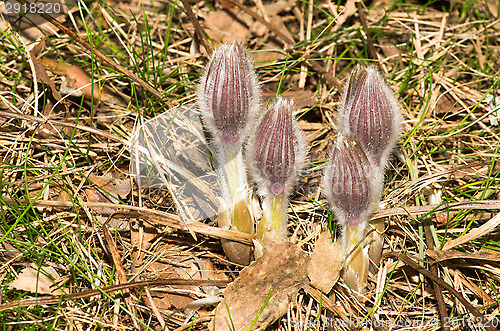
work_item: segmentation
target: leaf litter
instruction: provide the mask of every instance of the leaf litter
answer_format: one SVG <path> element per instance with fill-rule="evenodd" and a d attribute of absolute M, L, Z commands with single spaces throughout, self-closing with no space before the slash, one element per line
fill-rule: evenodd
<path fill-rule="evenodd" d="M 285 314 L 290 303 L 294 301 L 300 289 L 306 287 L 308 283 L 307 274 L 307 268 L 310 258 L 299 248 L 294 244 L 287 241 L 277 241 L 264 248 L 264 253 L 262 257 L 243 269 L 236 280 L 229 284 L 224 293 L 224 300 L 217 306 L 212 324 L 215 330 L 243 330 L 256 329 L 264 329 Z M 253 317 L 257 318 L 254 323 Z"/>
<path fill-rule="evenodd" d="M 22 270 L 12 282 L 8 283 L 9 287 L 24 291 L 27 291 L 38 294 L 59 295 L 63 293 L 57 286 L 56 282 L 60 277 L 56 270 L 52 266 L 38 268 L 36 265 L 32 264 Z"/>
<path fill-rule="evenodd" d="M 440 208 L 440 222 L 435 224 L 438 241 L 436 247 L 489 221 L 498 211 L 494 199 L 500 197 L 496 183 L 498 170 L 493 165 L 498 131 L 492 126 L 485 106 L 475 106 L 485 94 L 495 94 L 495 87 L 489 77 L 499 74 L 491 63 L 499 54 L 497 41 L 490 36 L 498 34 L 498 21 L 494 25 L 495 1 L 487 1 L 485 7 L 478 3 L 468 9 L 459 5 L 450 9 L 443 34 L 439 32 L 443 19 L 443 10 L 431 6 L 420 12 L 409 7 L 392 11 L 380 1 L 374 1 L 367 10 L 369 26 L 385 36 L 375 39 L 384 72 L 395 90 L 400 90 L 407 120 L 405 132 L 411 132 L 401 144 L 387 179 L 389 189 L 384 198 L 387 205 L 398 207 L 391 210 L 384 251 L 407 252 L 414 258 L 421 248 L 415 216 L 435 210 L 436 206 L 414 206 L 423 187 L 436 184 L 460 211 L 446 212 L 446 201 Z M 366 314 L 374 304 L 376 308 L 370 318 L 393 322 L 415 321 L 414 316 L 420 316 L 422 325 L 438 317 L 435 301 L 425 283 L 407 267 L 401 268 L 394 256 L 384 255 L 380 269 L 370 276 L 371 288 L 383 288 L 385 292 L 376 292 L 377 302 L 359 303 L 344 292 L 338 283 L 331 291 L 329 304 L 344 306 L 353 317 Z M 437 257 L 465 257 L 469 252 L 486 262 L 481 266 L 463 266 L 460 262 L 447 260 L 445 268 L 440 268 L 440 276 L 451 282 L 477 306 L 492 303 L 498 285 L 495 277 L 499 274 L 495 255 L 490 262 L 485 255 L 478 253 L 483 246 L 498 249 L 497 228 L 492 220 L 485 229 L 452 243 L 454 247 Z M 331 71 L 342 80 L 352 58 L 358 58 L 363 35 L 357 15 L 349 14 L 338 33 L 318 40 L 318 57 L 331 56 Z M 326 227 L 327 219 L 325 211 L 316 202 L 308 204 L 305 200 L 313 198 L 323 202 L 317 191 L 302 187 L 291 204 L 290 225 L 293 240 L 303 251 L 314 252 L 316 224 Z M 306 126 L 319 129 L 312 142 L 322 146 L 327 145 L 332 133 L 331 127 L 324 134 L 318 131 L 327 123 L 332 123 L 338 93 L 323 82 L 322 77 L 311 70 L 306 76 L 306 91 L 318 92 L 317 106 L 301 118 Z M 2 156 L 7 160 L 24 160 L 27 151 L 36 163 L 44 148 L 54 151 L 65 149 L 64 144 L 55 140 L 48 142 L 35 132 L 35 148 L 30 149 L 22 125 L 2 120 Z M 10 78 L 12 70 L 21 72 L 24 77 L 31 77 L 19 64 L 18 54 L 6 54 L 6 73 L 0 85 L 1 108 L 27 113 L 33 97 L 29 79 L 20 81 Z M 178 33 L 167 60 L 170 66 L 180 63 L 183 55 L 192 54 L 189 65 L 201 66 L 205 60 L 188 47 L 194 45 L 190 23 L 185 20 L 178 24 Z M 322 309 L 320 295 L 314 301 L 306 295 L 299 295 L 297 304 L 288 311 L 295 318 L 269 328 L 282 329 L 301 319 L 314 320 L 316 314 L 327 315 L 335 308 Z M 281 82 L 293 86 L 300 73 L 294 69 L 281 74 L 282 67 L 273 67 L 272 63 L 259 71 L 270 87 Z M 148 208 L 172 211 L 172 202 L 165 190 L 142 188 L 143 202 Z M 78 154 L 71 155 L 75 164 L 94 162 L 102 165 L 109 161 L 109 155 L 120 155 L 120 148 L 110 145 L 107 149 L 91 148 L 98 159 L 88 159 Z M 307 7 L 293 6 L 281 13 L 288 29 L 299 35 L 300 22 L 289 19 L 294 16 L 307 20 Z M 215 246 L 202 246 L 213 255 L 201 259 L 211 259 L 232 278 L 237 278 L 238 267 L 228 265 Z M 334 16 L 346 11 L 345 7 L 324 3 L 314 10 L 314 24 L 321 28 L 324 15 L 329 12 Z M 2 171 L 2 182 L 32 181 L 35 176 L 12 170 L 10 162 Z M 145 3 L 143 12 L 135 1 L 133 7 L 141 22 L 145 18 L 167 21 L 164 13 L 153 10 Z M 258 50 L 272 33 L 256 29 L 247 36 L 248 47 Z M 65 60 L 70 61 L 75 54 L 75 47 L 64 38 L 52 40 Z M 123 125 L 105 127 L 120 134 L 133 132 L 134 116 L 130 115 Z M 460 315 L 468 311 L 451 296 L 444 293 L 446 304 Z M 489 59 L 481 65 L 487 72 L 479 72 L 473 68 L 474 54 L 480 51 Z M 83 234 L 91 248 L 100 249 L 99 231 Z M 131 35 L 129 47 L 137 46 L 137 28 L 131 20 L 124 23 Z M 173 87 L 172 103 L 179 104 L 185 101 L 186 89 Z M 81 315 L 91 320 L 95 315 L 96 299 L 88 308 L 81 306 Z M 483 183 L 489 187 L 491 192 L 470 197 L 467 193 Z M 156 25 L 151 35 L 159 41 L 167 35 L 165 26 Z M 477 159 L 485 170 L 481 175 L 473 168 L 459 168 Z M 26 241 L 23 225 L 16 227 L 13 242 Z M 112 83 L 117 91 L 128 92 L 128 82 L 118 79 Z M 159 245 L 155 243 L 145 253 L 146 263 L 158 253 Z M 84 108 L 79 122 L 92 123 L 91 110 Z M 429 87 L 433 85 L 434 103 L 422 103 Z M 56 215 L 64 207 L 45 206 L 44 213 Z M 207 4 L 197 3 L 193 10 L 200 13 L 212 10 Z M 441 78 L 429 73 L 426 67 L 414 64 L 423 59 L 433 72 L 444 73 Z M 2 196 L 15 197 L 20 191 L 3 187 Z M 72 229 L 77 221 L 69 217 L 63 220 L 64 229 Z M 198 246 L 174 247 L 181 252 L 194 251 L 199 255 Z M 114 326 L 131 325 L 124 312 Z M 492 316 L 498 313 L 498 306 L 494 305 L 481 309 Z M 75 107 L 72 113 L 54 113 L 65 120 L 73 121 Z M 184 79 L 192 68 L 184 65 L 177 79 Z M 102 326 L 114 320 L 113 314 L 103 313 Z M 302 39 L 304 45 L 295 46 L 302 52 L 315 41 Z M 474 15 L 477 11 L 486 17 L 478 28 Z M 149 115 L 158 108 L 142 105 L 140 111 Z M 186 321 L 184 316 L 169 325 L 173 328 L 181 326 Z M 407 50 L 413 37 L 420 43 L 417 49 Z M 2 276 L 11 275 L 11 261 L 2 270 Z M 126 197 L 126 203 L 136 204 L 137 194 Z M 124 253 L 130 246 L 129 238 L 123 237 Z M 6 224 L 17 224 L 14 217 L 6 215 Z M 434 60 L 439 56 L 450 61 L 451 66 Z M 143 317 L 147 319 L 154 315 L 145 307 Z M 96 261 L 105 268 L 109 266 L 107 259 Z M 491 204 L 483 213 L 479 202 Z M 193 323 L 201 328 L 206 327 L 206 320 Z M 113 281 L 105 272 L 98 275 L 108 281 Z M 88 264 L 93 266 L 94 255 L 88 255 Z M 173 12 L 175 17 L 185 18 L 181 11 Z M 292 51 L 287 64 L 298 57 Z M 93 285 L 83 282 L 77 284 L 85 288 Z M 127 172 L 125 167 L 117 161 L 116 166 Z M 287 55 L 280 49 L 283 64 Z M 462 120 L 467 121 L 467 127 L 459 127 Z M 59 309 L 66 313 L 70 310 L 63 305 Z M 76 170 L 75 180 L 83 180 Z M 167 91 L 170 87 L 165 84 L 159 88 Z M 200 205 L 194 199 L 187 205 Z M 188 81 L 187 90 L 196 84 Z M 450 104 L 439 102 L 447 97 Z M 133 274 L 129 263 L 124 267 Z M 477 116 L 470 123 L 467 116 Z M 489 22 L 488 7 L 493 16 Z M 67 184 L 65 179 L 55 184 Z M 86 144 L 85 137 L 77 136 Z M 62 241 L 61 246 L 71 247 Z"/>
<path fill-rule="evenodd" d="M 338 243 L 332 242 L 330 231 L 323 231 L 320 235 L 315 244 L 315 247 L 312 253 L 310 263 L 308 269 L 308 275 L 311 285 L 312 286 L 326 294 L 330 293 L 331 289 L 338 281 L 344 263 L 345 257 L 342 249 Z"/>

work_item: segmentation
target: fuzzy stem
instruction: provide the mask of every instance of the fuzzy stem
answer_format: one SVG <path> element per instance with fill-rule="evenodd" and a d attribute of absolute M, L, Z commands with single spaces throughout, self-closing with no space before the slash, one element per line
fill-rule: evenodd
<path fill-rule="evenodd" d="M 343 277 L 347 284 L 355 291 L 362 293 L 367 281 L 369 261 L 368 252 L 361 244 L 345 262 L 345 270 Z M 344 254 L 347 254 L 363 239 L 366 225 L 363 222 L 356 225 L 350 225 L 346 224 L 344 228 L 343 245 Z"/>
<path fill-rule="evenodd" d="M 263 202 L 263 214 L 261 219 L 257 228 L 257 239 L 264 244 L 270 240 L 281 240 L 286 238 L 287 224 L 287 215 L 286 211 L 288 203 L 288 199 L 285 193 L 278 195 L 265 195 Z"/>
<path fill-rule="evenodd" d="M 219 220 L 219 226 L 229 228 L 234 228 L 242 232 L 253 234 L 254 230 L 253 218 L 249 209 L 251 198 L 250 191 L 248 187 L 245 164 L 243 158 L 241 146 L 235 143 L 221 143 L 217 157 L 220 165 L 219 176 L 224 203 L 227 210 L 221 213 Z M 242 264 L 249 264 L 251 256 L 251 246 L 226 240 L 221 240 L 224 251 L 230 260 Z"/>

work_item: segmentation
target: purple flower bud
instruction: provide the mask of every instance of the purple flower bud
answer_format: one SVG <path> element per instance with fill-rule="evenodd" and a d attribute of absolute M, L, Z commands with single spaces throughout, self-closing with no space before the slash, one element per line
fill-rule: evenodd
<path fill-rule="evenodd" d="M 262 196 L 270 195 L 289 194 L 295 184 L 300 172 L 303 167 L 305 160 L 305 141 L 301 130 L 293 117 L 292 112 L 294 105 L 292 100 L 287 100 L 279 97 L 269 108 L 264 115 L 258 126 L 249 143 L 249 160 L 250 170 Z"/>
<path fill-rule="evenodd" d="M 370 215 L 376 207 L 379 200 L 382 185 L 382 181 L 379 175 L 372 170 L 374 170 L 360 144 L 341 135 L 339 135 L 329 156 L 329 160 L 324 172 L 323 185 L 323 189 L 330 205 L 334 211 L 340 223 L 346 225 L 354 225 L 368 222 Z"/>
<path fill-rule="evenodd" d="M 216 140 L 232 143 L 241 143 L 252 123 L 259 104 L 259 92 L 257 80 L 252 64 L 241 42 L 234 42 L 230 44 L 224 44 L 214 52 L 198 87 L 198 104 L 207 127 Z"/>
<path fill-rule="evenodd" d="M 339 131 L 348 136 L 355 137 L 362 145 L 368 157 L 375 165 L 384 167 L 391 152 L 398 138 L 401 124 L 400 108 L 392 92 L 374 67 L 367 68 L 357 67 L 351 74 L 348 85 L 344 94 L 339 111 Z"/>

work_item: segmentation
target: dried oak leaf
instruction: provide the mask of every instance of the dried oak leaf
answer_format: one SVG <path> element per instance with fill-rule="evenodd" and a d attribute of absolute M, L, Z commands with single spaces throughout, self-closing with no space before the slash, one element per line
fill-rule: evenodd
<path fill-rule="evenodd" d="M 296 296 L 299 290 L 307 285 L 307 268 L 310 258 L 295 245 L 287 241 L 271 242 L 264 250 L 264 254 L 261 258 L 242 270 L 239 277 L 226 288 L 223 300 L 216 309 L 214 318 L 211 323 L 210 330 L 248 330 L 255 318 L 260 315 L 251 330 L 259 330 L 264 329 L 285 314 L 289 304 Z"/>
<path fill-rule="evenodd" d="M 311 281 L 311 285 L 319 290 L 321 290 L 325 293 L 328 294 L 339 278 L 341 269 L 342 269 L 345 257 L 342 249 L 336 242 L 332 244 L 330 231 L 323 231 L 316 242 L 308 269 L 308 275 Z"/>

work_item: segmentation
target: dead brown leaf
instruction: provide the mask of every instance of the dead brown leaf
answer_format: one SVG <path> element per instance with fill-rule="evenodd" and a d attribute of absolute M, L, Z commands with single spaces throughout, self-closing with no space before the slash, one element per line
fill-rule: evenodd
<path fill-rule="evenodd" d="M 186 307 L 193 299 L 188 296 L 189 295 L 172 293 L 160 291 L 151 290 L 153 300 L 158 308 L 163 309 L 170 309 L 172 306 L 178 309 Z M 148 269 L 148 271 L 163 279 L 174 278 L 191 279 L 188 273 L 184 268 L 172 266 L 172 265 L 161 262 L 154 262 Z M 191 286 L 186 289 L 193 291 L 197 290 L 197 286 Z M 173 286 L 171 287 L 185 290 L 186 287 Z M 192 278 L 196 280 L 200 278 Z"/>
<path fill-rule="evenodd" d="M 250 54 L 251 59 L 256 63 L 267 63 L 275 61 L 279 59 L 283 56 L 282 51 L 270 45 L 267 44 L 263 46 L 263 48 L 259 52 L 255 52 Z"/>
<path fill-rule="evenodd" d="M 63 94 L 70 94 L 76 96 L 84 95 L 85 98 L 103 101 L 109 100 L 110 98 L 105 92 L 99 89 L 99 85 L 92 82 L 90 78 L 83 70 L 76 66 L 68 63 L 55 61 L 50 59 L 40 58 L 36 61 L 55 74 L 63 76 L 65 79 L 61 85 L 60 92 Z"/>
<path fill-rule="evenodd" d="M 236 19 L 235 20 L 236 16 L 230 15 L 227 11 L 223 10 L 218 10 L 212 11 L 205 17 L 205 22 L 207 27 L 206 31 L 210 38 L 215 40 L 221 42 L 229 43 L 236 40 L 240 41 L 245 42 L 248 37 L 249 31 L 247 26 L 240 21 Z"/>
<path fill-rule="evenodd" d="M 257 321 L 252 329 L 264 329 L 285 314 L 291 300 L 296 297 L 299 290 L 307 285 L 307 268 L 310 258 L 294 244 L 287 241 L 273 242 L 265 249 L 264 254 L 261 258 L 242 270 L 239 277 L 225 289 L 224 301 L 219 304 L 210 329 L 221 330 L 235 330 L 247 330 L 258 315 Z"/>
<path fill-rule="evenodd" d="M 61 101 L 62 97 L 58 91 L 57 91 L 53 82 L 49 77 L 44 67 L 38 62 L 36 57 L 41 50 L 45 47 L 45 39 L 41 40 L 30 52 L 32 60 L 33 60 L 34 68 L 36 71 L 37 77 L 37 81 L 45 84 L 49 86 L 52 94 L 56 101 Z M 49 115 L 48 113 L 44 115 Z"/>
<path fill-rule="evenodd" d="M 273 14 L 269 19 L 269 22 L 271 22 L 285 35 L 290 39 L 288 40 L 294 40 L 293 36 L 287 28 L 281 16 Z M 255 20 L 250 26 L 250 30 L 255 36 L 260 37 L 264 36 L 267 33 L 269 33 L 269 29 L 263 24 Z M 281 45 L 272 43 L 274 47 L 279 49 Z M 270 42 L 272 40 L 267 40 Z"/>
<path fill-rule="evenodd" d="M 39 268 L 33 265 L 22 270 L 18 275 L 15 280 L 8 284 L 9 288 L 14 288 L 19 290 L 28 291 L 34 293 L 42 294 L 59 295 L 63 292 L 54 285 L 54 281 L 51 279 L 58 279 L 59 277 L 56 271 L 53 267 L 43 267 Z"/>
<path fill-rule="evenodd" d="M 94 183 L 100 187 L 100 188 L 113 196 L 108 196 L 110 201 L 114 203 L 120 202 L 114 197 L 119 197 L 123 199 L 130 193 L 131 189 L 130 181 L 126 179 L 124 180 L 120 179 L 116 177 L 112 174 L 107 174 L 103 176 L 97 176 L 91 173 L 88 178 Z"/>
<path fill-rule="evenodd" d="M 485 0 L 486 4 L 490 12 L 494 17 L 498 19 L 499 17 L 499 2 L 495 0 Z"/>
<path fill-rule="evenodd" d="M 282 94 L 283 97 L 293 99 L 295 104 L 296 109 L 308 108 L 316 106 L 318 102 L 317 94 L 311 91 L 302 89 L 297 89 L 295 90 L 289 90 Z M 317 123 L 323 125 L 323 123 Z"/>
<path fill-rule="evenodd" d="M 0 260 L 3 264 L 9 260 L 17 258 L 23 255 L 22 254 L 16 247 L 15 247 L 8 242 L 4 241 L 0 243 L 0 247 L 2 251 L 2 253 L 0 256 Z"/>
<path fill-rule="evenodd" d="M 457 113 L 462 109 L 458 103 L 454 100 L 447 94 L 444 94 L 436 100 L 435 109 L 436 115 L 440 117 L 442 117 L 447 114 L 453 114 Z"/>
<path fill-rule="evenodd" d="M 84 190 L 87 196 L 88 202 L 109 203 L 119 204 L 118 197 L 124 199 L 131 191 L 130 181 L 126 179 L 124 180 L 117 178 L 112 174 L 107 174 L 100 177 L 93 174 L 90 174 L 88 178 L 102 190 L 99 190 L 92 187 Z M 128 221 L 124 221 L 120 219 L 113 218 L 108 225 L 112 228 L 124 229 L 128 227 Z M 93 210 L 99 213 L 110 215 L 117 211 L 113 208 L 99 207 L 92 207 Z M 97 215 L 96 219 L 102 224 L 108 218 Z"/>
<path fill-rule="evenodd" d="M 328 230 L 321 233 L 316 243 L 313 251 L 308 269 L 308 275 L 312 286 L 322 291 L 326 294 L 328 294 L 339 279 L 341 269 L 342 269 L 345 258 L 343 251 L 337 242 L 332 243 L 330 232 Z"/>

